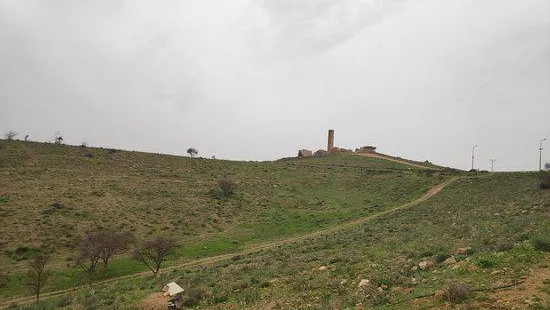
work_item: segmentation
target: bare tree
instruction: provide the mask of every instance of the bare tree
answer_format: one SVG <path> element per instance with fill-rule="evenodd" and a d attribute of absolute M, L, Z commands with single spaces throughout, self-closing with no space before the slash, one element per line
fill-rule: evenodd
<path fill-rule="evenodd" d="M 197 155 L 198 154 L 198 150 L 194 148 L 190 148 L 187 150 L 187 154 L 189 154 L 189 156 L 193 157 Z"/>
<path fill-rule="evenodd" d="M 107 269 L 109 260 L 116 255 L 128 250 L 130 245 L 133 241 L 133 237 L 130 233 L 108 230 L 93 234 L 89 234 L 85 236 L 80 245 L 79 252 L 75 262 L 80 267 L 90 274 L 93 273 L 99 261 L 103 262 L 104 269 Z"/>
<path fill-rule="evenodd" d="M 112 257 L 121 253 L 129 249 L 130 244 L 133 242 L 133 238 L 131 234 L 126 232 L 105 231 L 99 234 L 98 235 L 100 245 L 99 252 L 99 256 L 103 263 L 104 268 L 107 269 L 108 262 Z"/>
<path fill-rule="evenodd" d="M 8 140 L 12 140 L 19 134 L 16 132 L 11 130 L 7 132 L 4 135 L 4 137 Z"/>
<path fill-rule="evenodd" d="M 97 235 L 91 234 L 87 234 L 80 243 L 79 252 L 75 260 L 75 264 L 80 267 L 84 270 L 89 274 L 93 273 L 101 257 L 101 243 Z"/>
<path fill-rule="evenodd" d="M 46 266 L 48 262 L 48 257 L 43 255 L 36 256 L 36 258 L 29 262 L 29 269 L 27 273 L 28 283 L 27 283 L 29 287 L 33 293 L 36 297 L 36 301 L 38 302 L 40 297 L 40 292 L 50 275 L 50 271 L 46 270 Z"/>
<path fill-rule="evenodd" d="M 143 263 L 147 268 L 153 272 L 153 274 L 157 274 L 160 268 L 162 263 L 168 255 L 172 253 L 174 247 L 174 243 L 172 240 L 162 237 L 158 237 L 154 239 L 146 241 L 134 250 L 134 255 L 133 255 L 135 259 Z"/>

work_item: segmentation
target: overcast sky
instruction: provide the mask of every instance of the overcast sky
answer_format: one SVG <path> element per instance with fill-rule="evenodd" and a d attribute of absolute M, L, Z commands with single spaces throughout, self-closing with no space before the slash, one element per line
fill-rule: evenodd
<path fill-rule="evenodd" d="M 267 160 L 293 156 L 302 148 L 315 150 L 326 147 L 327 129 L 335 129 L 335 145 L 348 148 L 374 144 L 383 153 L 464 169 L 470 169 L 472 144 L 477 143 L 476 168 L 490 169 L 489 158 L 496 159 L 495 170 L 533 170 L 538 168 L 539 140 L 550 135 L 550 1 L 544 0 L 220 0 L 213 1 L 177 0 L 152 1 L 119 0 L 0 0 L 0 133 L 12 130 L 38 141 L 52 140 L 56 131 L 63 133 L 65 143 L 77 144 L 87 140 L 90 145 L 184 155 L 188 147 L 198 148 L 200 156 L 247 160 Z M 550 141 L 546 141 L 542 160 L 550 163 Z"/>

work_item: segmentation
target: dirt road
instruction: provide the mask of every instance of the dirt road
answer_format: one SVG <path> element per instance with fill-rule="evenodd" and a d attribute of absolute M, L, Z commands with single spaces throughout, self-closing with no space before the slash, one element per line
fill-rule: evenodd
<path fill-rule="evenodd" d="M 383 211 L 361 218 L 340 224 L 340 225 L 301 235 L 251 245 L 242 250 L 237 252 L 199 259 L 179 264 L 162 269 L 159 273 L 164 273 L 176 269 L 201 266 L 231 259 L 236 256 L 253 253 L 283 245 L 289 244 L 330 234 L 370 221 L 381 216 L 417 205 L 427 200 L 441 191 L 448 185 L 458 178 L 452 178 L 432 188 L 419 198 L 405 204 Z M 20 305 L 35 301 L 33 296 L 18 296 L 0 301 L 0 309 L 6 308 L 11 304 L 15 303 Z M 106 284 L 128 279 L 151 275 L 151 272 L 147 271 L 101 281 L 95 282 L 94 285 Z M 49 292 L 41 294 L 41 299 L 45 299 L 63 295 L 84 288 L 84 286 L 79 286 L 68 289 Z"/>

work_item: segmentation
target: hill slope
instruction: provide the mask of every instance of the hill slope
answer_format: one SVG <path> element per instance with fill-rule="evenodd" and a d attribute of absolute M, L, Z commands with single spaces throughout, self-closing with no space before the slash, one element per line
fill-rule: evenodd
<path fill-rule="evenodd" d="M 85 233 L 107 228 L 128 231 L 140 239 L 158 235 L 172 236 L 182 246 L 172 258 L 172 264 L 197 258 L 237 251 L 249 244 L 305 233 L 332 226 L 391 208 L 419 197 L 431 187 L 449 178 L 445 173 L 423 170 L 403 164 L 375 158 L 365 158 L 341 154 L 319 159 L 291 159 L 274 162 L 236 162 L 113 150 L 16 141 L 0 141 L 0 211 L 5 224 L 0 227 L 0 243 L 4 250 L 0 255 L 0 272 L 9 274 L 14 279 L 8 287 L 0 290 L 0 297 L 25 293 L 25 288 L 21 287 L 26 260 L 38 251 L 49 253 L 53 258 L 52 267 L 59 272 L 56 284 L 47 289 L 65 288 L 82 283 L 77 271 L 67 268 L 76 253 L 79 241 Z M 128 258 L 120 257 L 105 277 L 118 276 L 139 271 L 144 269 Z M 230 197 L 221 196 L 216 182 L 222 177 L 236 182 L 236 193 Z"/>

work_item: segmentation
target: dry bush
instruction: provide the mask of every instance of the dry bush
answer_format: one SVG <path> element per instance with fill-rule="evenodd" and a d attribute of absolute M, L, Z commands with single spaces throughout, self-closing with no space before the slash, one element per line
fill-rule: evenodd
<path fill-rule="evenodd" d="M 218 185 L 219 187 L 222 191 L 225 196 L 230 196 L 234 193 L 235 187 L 235 182 L 232 181 L 232 180 L 225 178 L 218 180 Z"/>
<path fill-rule="evenodd" d="M 461 301 L 465 299 L 473 292 L 472 288 L 464 284 L 456 282 L 451 282 L 442 287 L 443 293 L 443 297 L 446 301 L 451 302 L 457 302 Z"/>

